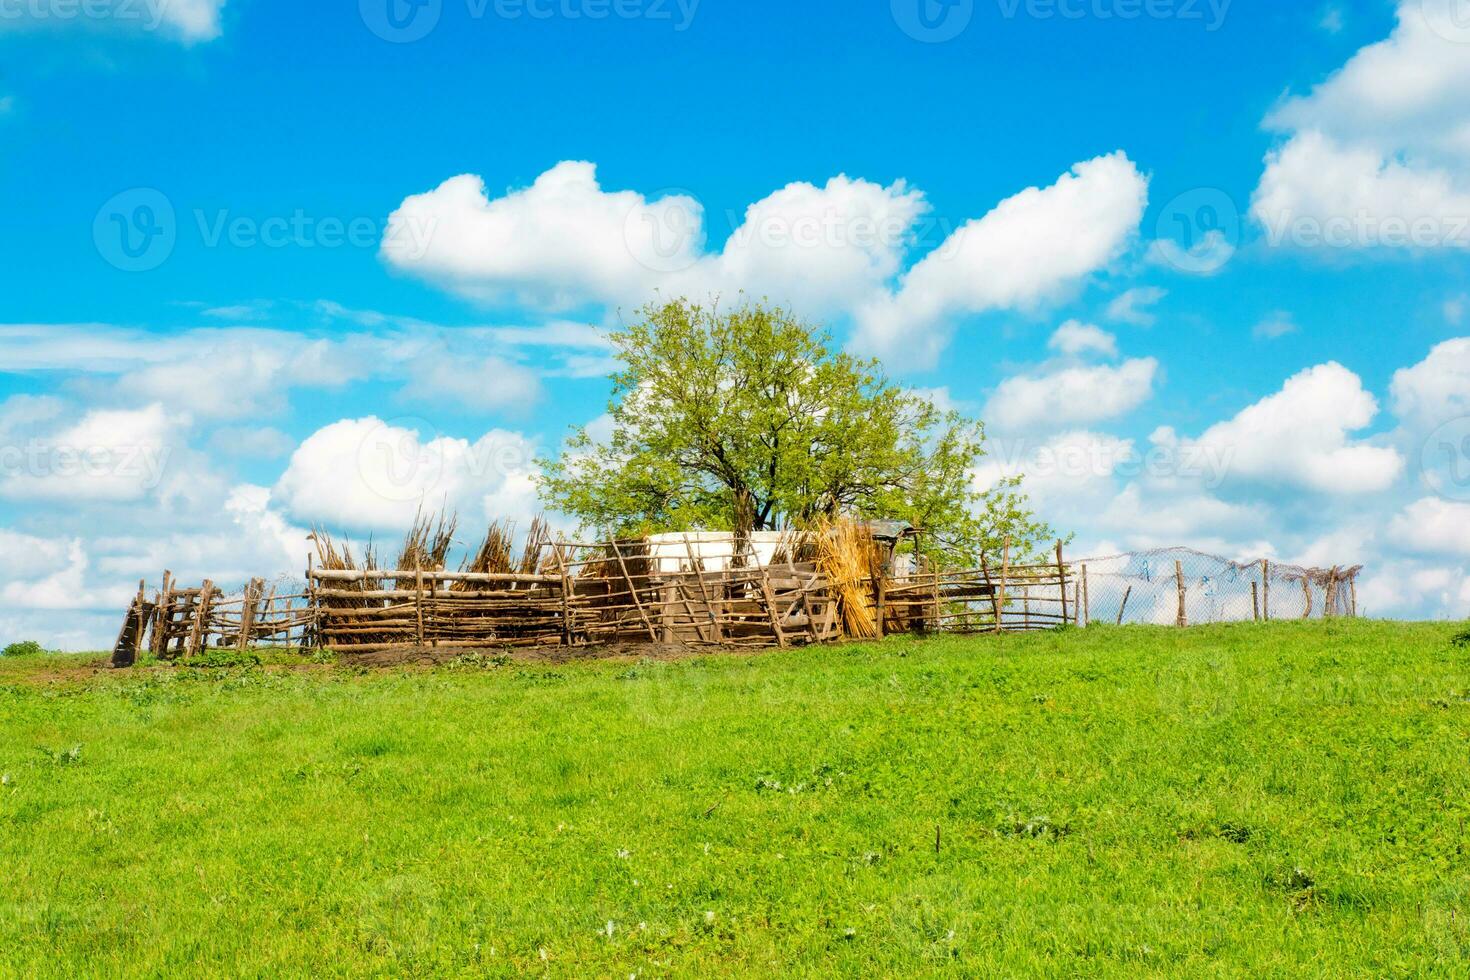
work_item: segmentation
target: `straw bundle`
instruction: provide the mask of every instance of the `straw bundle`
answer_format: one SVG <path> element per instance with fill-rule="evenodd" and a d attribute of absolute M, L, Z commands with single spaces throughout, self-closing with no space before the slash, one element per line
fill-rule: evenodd
<path fill-rule="evenodd" d="M 845 631 L 853 638 L 876 638 L 880 633 L 872 590 L 873 576 L 881 566 L 881 558 L 869 531 L 849 518 L 840 518 L 815 529 L 814 536 L 818 569 L 838 595 Z"/>
<path fill-rule="evenodd" d="M 453 541 L 453 535 L 457 527 L 457 517 L 453 513 L 441 512 L 436 516 L 424 513 L 421 508 L 406 536 L 395 569 L 406 571 L 437 571 L 443 569 L 445 560 Z"/>

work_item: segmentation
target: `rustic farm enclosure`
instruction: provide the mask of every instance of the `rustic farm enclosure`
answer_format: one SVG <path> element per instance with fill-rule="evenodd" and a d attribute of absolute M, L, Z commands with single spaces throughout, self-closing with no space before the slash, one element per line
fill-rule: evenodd
<path fill-rule="evenodd" d="M 773 536 L 759 545 L 708 532 L 587 543 L 553 539 L 540 521 L 534 525 L 519 556 L 512 553 L 513 527 L 494 523 L 477 551 L 455 571 L 444 567 L 455 523 L 452 518 L 416 526 L 393 568 L 379 567 L 370 549 L 359 565 L 349 549 L 319 530 L 303 580 L 253 581 L 230 593 L 211 580 L 184 586 L 167 570 L 153 592 L 141 581 L 115 644 L 114 664 L 127 667 L 143 652 L 163 660 L 190 659 L 211 648 L 325 648 L 344 654 L 647 644 L 692 647 L 778 648 L 902 634 L 1020 632 L 1099 622 L 1173 624 L 1357 615 L 1356 568 L 1321 570 L 1261 562 L 1241 563 L 1181 549 L 1079 560 L 1068 557 L 1060 541 L 1046 558 L 1013 561 L 1009 545 L 982 555 L 977 568 L 943 568 L 924 557 L 899 552 L 899 537 L 884 538 L 853 522 L 838 522 L 820 531 Z"/>

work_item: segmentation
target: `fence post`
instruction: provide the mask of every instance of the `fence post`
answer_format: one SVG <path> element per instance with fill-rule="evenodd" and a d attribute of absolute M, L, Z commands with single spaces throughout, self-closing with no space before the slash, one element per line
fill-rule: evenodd
<path fill-rule="evenodd" d="M 1251 584 L 1252 593 L 1253 621 L 1259 622 L 1261 617 L 1261 613 L 1259 595 L 1259 584 L 1253 580 Z"/>
<path fill-rule="evenodd" d="M 1121 626 L 1126 609 L 1127 604 L 1131 595 L 1132 585 L 1128 585 L 1126 589 L 1117 616 L 1116 625 Z"/>
<path fill-rule="evenodd" d="M 1176 570 L 1176 582 L 1178 606 L 1177 611 L 1176 625 L 1181 628 L 1187 626 L 1186 589 L 1181 561 L 1177 558 L 1175 562 Z"/>
<path fill-rule="evenodd" d="M 1348 578 L 1350 605 L 1350 618 L 1357 618 L 1356 573 L 1354 570 Z"/>
<path fill-rule="evenodd" d="M 1270 609 L 1269 605 L 1270 593 L 1270 569 L 1269 560 L 1263 558 L 1262 563 L 1262 615 L 1263 621 L 1270 621 Z"/>
<path fill-rule="evenodd" d="M 154 656 L 162 657 L 167 651 L 171 621 L 171 571 L 166 569 L 164 572 L 154 619 L 154 630 L 151 640 L 151 651 Z"/>
<path fill-rule="evenodd" d="M 1324 618 L 1331 618 L 1335 616 L 1338 591 L 1338 566 L 1334 566 L 1330 571 L 1324 601 Z"/>
<path fill-rule="evenodd" d="M 1003 632 L 1003 615 L 1006 602 L 1006 589 L 1009 570 L 1010 548 L 1010 539 L 1008 535 L 1003 541 L 1003 557 L 996 612 L 996 620 L 995 629 L 997 633 Z"/>
<path fill-rule="evenodd" d="M 645 609 L 617 543 L 614 538 L 610 543 L 616 557 L 624 579 L 629 589 L 632 600 L 639 615 L 642 620 L 647 631 L 651 642 L 655 644 L 659 643 L 659 637 Z"/>
<path fill-rule="evenodd" d="M 213 589 L 213 582 L 207 579 L 203 583 L 195 608 L 195 615 L 186 652 L 186 659 L 190 659 L 199 652 L 201 645 L 207 645 L 209 608 L 211 601 Z"/>
<path fill-rule="evenodd" d="M 424 598 L 422 569 L 415 567 L 415 609 L 416 643 L 421 652 L 424 646 L 424 625 L 423 616 Z"/>
<path fill-rule="evenodd" d="M 1087 565 L 1085 563 L 1081 565 L 1081 588 L 1082 594 L 1081 605 L 1082 625 L 1090 627 L 1091 622 L 1090 615 L 1090 597 L 1088 583 Z"/>
<path fill-rule="evenodd" d="M 242 599 L 240 627 L 240 633 L 237 639 L 237 650 L 243 652 L 248 648 L 250 633 L 254 623 L 258 598 L 257 587 L 258 579 L 251 579 L 246 585 Z M 263 581 L 260 586 L 263 590 Z"/>
<path fill-rule="evenodd" d="M 1308 574 L 1304 573 L 1301 580 L 1304 597 L 1304 608 L 1303 619 L 1311 619 L 1313 604 L 1310 583 Z"/>
<path fill-rule="evenodd" d="M 567 570 L 562 552 L 565 537 L 559 535 L 557 543 L 552 546 L 552 552 L 555 557 L 561 581 L 561 591 L 563 626 L 563 642 L 566 647 L 573 647 L 575 639 L 575 625 L 571 602 L 572 584 Z"/>
<path fill-rule="evenodd" d="M 1061 620 L 1064 625 L 1069 622 L 1067 597 L 1067 583 L 1065 566 L 1063 562 L 1063 543 L 1058 539 L 1055 548 L 1056 560 L 1059 576 L 1061 604 Z"/>

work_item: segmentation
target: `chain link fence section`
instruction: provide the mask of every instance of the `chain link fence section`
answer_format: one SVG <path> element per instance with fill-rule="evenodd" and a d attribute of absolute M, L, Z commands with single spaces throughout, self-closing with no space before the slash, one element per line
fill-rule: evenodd
<path fill-rule="evenodd" d="M 1241 562 L 1181 547 L 1092 558 L 1072 563 L 1082 583 L 1081 609 L 1085 623 L 1187 625 L 1265 620 L 1310 619 L 1357 616 L 1356 579 L 1363 566 L 1310 568 L 1264 560 Z"/>

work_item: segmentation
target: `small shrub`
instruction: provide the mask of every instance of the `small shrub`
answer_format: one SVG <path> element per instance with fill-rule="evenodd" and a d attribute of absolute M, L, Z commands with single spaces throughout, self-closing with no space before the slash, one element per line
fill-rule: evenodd
<path fill-rule="evenodd" d="M 185 666 L 208 669 L 260 666 L 261 658 L 253 652 L 224 648 L 213 648 L 185 662 Z"/>
<path fill-rule="evenodd" d="M 38 642 L 31 640 L 26 640 L 12 643 L 5 647 L 0 656 L 10 657 L 29 656 L 36 656 L 46 652 Z"/>

